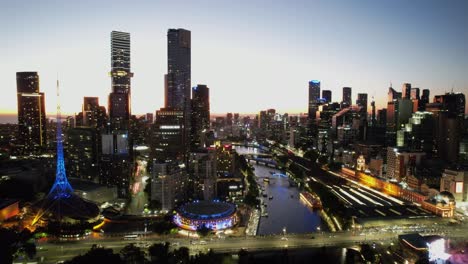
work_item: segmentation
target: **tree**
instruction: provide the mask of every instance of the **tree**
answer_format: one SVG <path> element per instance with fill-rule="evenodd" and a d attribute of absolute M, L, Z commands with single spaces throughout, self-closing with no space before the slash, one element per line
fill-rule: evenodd
<path fill-rule="evenodd" d="M 163 264 L 167 264 L 169 261 L 171 254 L 170 256 L 169 248 L 170 244 L 167 242 L 165 243 L 156 243 L 150 246 L 148 250 L 151 260 L 154 263 Z"/>
<path fill-rule="evenodd" d="M 208 227 L 204 224 L 203 224 L 197 228 L 197 232 L 201 237 L 205 237 L 212 232 L 212 229 Z"/>
<path fill-rule="evenodd" d="M 188 264 L 190 260 L 189 253 L 189 249 L 186 247 L 180 247 L 179 249 L 175 249 L 173 252 L 173 263 L 186 264 Z"/>
<path fill-rule="evenodd" d="M 23 245 L 23 249 L 26 254 L 27 255 L 29 259 L 33 259 L 37 252 L 35 243 L 33 242 L 35 241 L 29 241 Z"/>
<path fill-rule="evenodd" d="M 120 253 L 125 263 L 130 264 L 141 264 L 146 262 L 145 255 L 145 254 L 138 246 L 137 248 L 134 244 L 130 244 L 126 246 L 120 251 Z"/>
<path fill-rule="evenodd" d="M 98 245 L 93 245 L 89 251 L 83 255 L 77 256 L 70 260 L 65 262 L 65 263 L 70 264 L 79 264 L 100 263 L 124 264 L 124 262 L 120 257 L 119 254 L 114 254 L 112 249 L 109 249 L 97 246 Z"/>
<path fill-rule="evenodd" d="M 0 263 L 12 263 L 13 259 L 13 256 L 18 249 L 18 238 L 17 234 L 13 230 L 2 228 L 0 228 Z"/>

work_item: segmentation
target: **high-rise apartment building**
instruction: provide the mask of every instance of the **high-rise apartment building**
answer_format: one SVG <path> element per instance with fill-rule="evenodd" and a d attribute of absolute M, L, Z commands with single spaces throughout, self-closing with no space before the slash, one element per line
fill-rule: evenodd
<path fill-rule="evenodd" d="M 84 99 L 82 109 L 82 116 L 83 118 L 82 125 L 87 127 L 102 128 L 106 125 L 106 111 L 104 107 L 99 105 L 99 98 L 97 97 L 84 97 Z"/>
<path fill-rule="evenodd" d="M 125 129 L 129 129 L 129 121 L 131 113 L 131 79 L 134 75 L 131 71 L 130 42 L 130 33 L 115 31 L 111 31 L 111 70 L 110 74 L 112 81 L 112 91 L 109 96 L 109 116 L 111 124 L 113 130 Z"/>
<path fill-rule="evenodd" d="M 100 168 L 100 182 L 110 186 L 117 186 L 119 197 L 127 197 L 130 179 L 133 168 L 132 156 L 133 146 L 132 136 L 130 132 L 131 102 L 131 80 L 133 73 L 131 72 L 130 33 L 115 31 L 111 31 L 111 68 L 110 75 L 112 82 L 112 90 L 109 96 L 108 107 L 110 130 L 103 132 L 100 136 L 101 148 L 99 170 Z"/>
<path fill-rule="evenodd" d="M 16 72 L 17 90 L 18 116 L 18 142 L 22 149 L 23 153 L 27 154 L 39 151 L 42 148 L 46 146 L 46 124 L 45 101 L 44 93 L 41 93 L 39 89 L 39 77 L 37 72 Z"/>

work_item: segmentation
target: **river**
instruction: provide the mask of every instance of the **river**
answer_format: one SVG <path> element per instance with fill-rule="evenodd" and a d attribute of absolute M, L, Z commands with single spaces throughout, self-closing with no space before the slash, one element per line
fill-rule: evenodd
<path fill-rule="evenodd" d="M 289 180 L 282 171 L 261 165 L 258 165 L 252 162 L 259 187 L 265 189 L 266 198 L 261 195 L 261 199 L 266 205 L 263 210 L 268 214 L 268 217 L 261 217 L 257 235 L 282 234 L 284 228 L 287 233 L 306 233 L 317 232 L 318 228 L 322 228 L 321 223 L 321 219 L 319 213 L 313 211 L 303 204 L 299 199 L 299 191 L 297 187 L 291 185 Z M 262 153 L 261 149 L 236 146 L 235 149 L 239 154 L 254 153 Z M 269 183 L 263 180 L 267 177 L 269 178 Z M 271 195 L 273 199 L 269 199 Z"/>

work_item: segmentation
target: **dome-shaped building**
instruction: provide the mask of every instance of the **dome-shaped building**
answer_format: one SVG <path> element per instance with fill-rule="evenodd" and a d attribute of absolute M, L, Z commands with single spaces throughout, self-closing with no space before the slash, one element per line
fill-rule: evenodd
<path fill-rule="evenodd" d="M 204 226 L 213 230 L 220 230 L 229 228 L 235 225 L 237 222 L 236 205 L 229 203 L 216 200 L 214 201 L 197 201 L 183 205 L 178 209 L 176 214 L 174 217 L 174 223 L 181 228 L 194 231 Z"/>

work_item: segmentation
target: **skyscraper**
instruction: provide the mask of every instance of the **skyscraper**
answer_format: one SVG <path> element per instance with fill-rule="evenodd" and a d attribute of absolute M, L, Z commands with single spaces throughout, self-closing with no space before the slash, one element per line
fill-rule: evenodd
<path fill-rule="evenodd" d="M 99 98 L 97 97 L 84 97 L 82 110 L 82 114 L 83 118 L 82 125 L 87 127 L 102 128 L 106 125 L 106 112 L 104 107 L 99 105 Z"/>
<path fill-rule="evenodd" d="M 342 108 L 344 108 L 348 107 L 352 105 L 352 88 L 350 87 L 343 87 L 342 105 Z"/>
<path fill-rule="evenodd" d="M 420 98 L 420 89 L 418 88 L 411 88 L 411 99 L 414 100 L 419 100 Z"/>
<path fill-rule="evenodd" d="M 403 83 L 402 88 L 402 98 L 406 98 L 409 99 L 411 98 L 411 84 L 409 83 Z"/>
<path fill-rule="evenodd" d="M 191 109 L 190 91 L 191 85 L 191 33 L 189 30 L 181 29 L 169 29 L 167 34 L 168 52 L 168 71 L 165 77 L 165 108 L 175 110 L 181 110 L 183 113 L 183 129 L 182 134 L 183 138 L 182 142 L 186 145 L 182 146 L 187 153 L 189 147 L 190 135 L 191 117 L 190 119 Z"/>
<path fill-rule="evenodd" d="M 131 106 L 130 102 L 131 92 L 131 79 L 134 75 L 131 71 L 130 42 L 130 34 L 125 32 L 113 31 L 111 33 L 111 72 L 109 73 L 112 79 L 112 91 L 109 96 L 109 116 L 113 130 L 124 129 L 129 129 L 129 121 L 131 113 Z"/>
<path fill-rule="evenodd" d="M 18 114 L 18 142 L 23 148 L 23 153 L 32 153 L 37 151 L 46 146 L 46 125 L 45 102 L 45 95 L 39 91 L 39 77 L 37 72 L 16 72 L 17 88 Z"/>
<path fill-rule="evenodd" d="M 386 122 L 387 120 L 386 134 L 387 146 L 396 146 L 396 135 L 397 131 L 401 129 L 407 122 L 408 124 L 409 119 L 412 115 L 413 111 L 413 105 L 412 101 L 408 98 L 404 98 L 402 99 L 398 99 L 388 102 L 387 107 L 387 113 Z"/>
<path fill-rule="evenodd" d="M 331 103 L 332 101 L 332 91 L 330 90 L 323 90 L 322 93 L 322 97 L 325 101 L 327 103 Z"/>
<path fill-rule="evenodd" d="M 210 115 L 209 92 L 209 88 L 205 85 L 199 84 L 192 88 L 192 112 L 191 116 L 192 120 L 191 130 L 192 142 L 192 147 L 196 148 L 202 146 L 203 133 L 210 128 Z"/>
<path fill-rule="evenodd" d="M 436 142 L 437 152 L 438 156 L 449 162 L 456 162 L 458 158 L 460 143 L 463 133 L 465 106 L 465 96 L 461 93 L 445 93 L 447 94 L 435 96 L 433 102 L 426 105 L 426 111 L 432 112 L 435 120 L 434 125 L 435 130 L 434 137 Z"/>
<path fill-rule="evenodd" d="M 168 72 L 165 77 L 165 108 L 171 108 L 183 109 L 190 104 L 191 71 L 191 32 L 184 29 L 169 29 L 167 34 L 168 48 Z"/>
<path fill-rule="evenodd" d="M 130 34 L 125 32 L 111 31 L 111 70 L 110 75 L 112 79 L 112 91 L 109 96 L 109 107 L 108 107 L 110 126 L 110 130 L 101 134 L 101 148 L 99 170 L 100 168 L 100 182 L 112 186 L 117 186 L 119 197 L 127 197 L 131 173 L 133 168 L 132 156 L 133 146 L 131 134 L 129 133 L 130 127 L 131 105 L 131 79 L 134 75 L 131 71 L 130 40 Z"/>
<path fill-rule="evenodd" d="M 184 133 L 185 130 L 184 125 L 184 111 L 179 109 L 169 108 L 162 108 L 156 112 L 156 118 L 153 129 L 153 145 L 151 148 L 153 158 L 159 161 L 164 161 L 168 162 L 177 161 L 183 161 L 186 149 Z"/>
<path fill-rule="evenodd" d="M 391 87 L 389 87 L 388 94 L 388 102 L 391 102 L 395 100 L 403 98 L 402 97 L 402 93 L 398 92 Z"/>
<path fill-rule="evenodd" d="M 367 115 L 368 98 L 367 94 L 363 93 L 358 93 L 357 99 L 356 100 L 356 104 L 361 107 L 361 112 L 365 114 L 366 117 Z"/>
<path fill-rule="evenodd" d="M 422 91 L 422 95 L 420 99 L 418 110 L 420 111 L 424 111 L 426 108 L 426 104 L 429 103 L 430 90 L 428 89 L 423 89 Z"/>
<path fill-rule="evenodd" d="M 316 116 L 316 113 L 318 109 L 318 104 L 320 96 L 320 81 L 316 80 L 311 80 L 313 81 L 309 81 L 309 87 L 308 114 L 308 118 L 311 120 L 315 120 Z"/>

